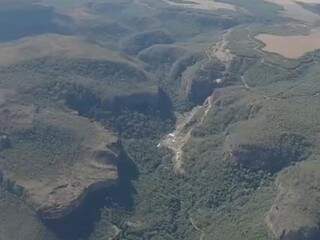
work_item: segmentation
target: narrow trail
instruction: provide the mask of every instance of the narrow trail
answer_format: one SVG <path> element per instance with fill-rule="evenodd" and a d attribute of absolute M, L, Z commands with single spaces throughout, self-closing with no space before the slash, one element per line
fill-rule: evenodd
<path fill-rule="evenodd" d="M 251 88 L 247 83 L 243 75 L 241 77 L 241 81 L 243 85 L 246 89 L 251 90 Z"/>
<path fill-rule="evenodd" d="M 205 232 L 196 225 L 192 217 L 190 217 L 189 220 L 191 224 L 196 231 L 200 232 L 200 236 L 199 240 L 203 240 L 205 236 Z"/>

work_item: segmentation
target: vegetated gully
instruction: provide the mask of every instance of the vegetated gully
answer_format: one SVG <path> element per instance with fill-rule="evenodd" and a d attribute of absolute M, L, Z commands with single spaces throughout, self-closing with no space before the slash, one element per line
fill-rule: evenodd
<path fill-rule="evenodd" d="M 84 200 L 80 207 L 73 212 L 62 219 L 52 220 L 48 220 L 44 222 L 46 226 L 50 228 L 61 240 L 69 240 L 88 239 L 94 229 L 94 225 L 100 218 L 101 209 L 105 207 L 110 208 L 117 208 L 129 211 L 133 210 L 134 204 L 133 194 L 135 194 L 135 190 L 131 181 L 138 178 L 138 171 L 137 167 L 122 148 L 118 163 L 118 172 L 119 176 L 118 183 L 114 186 L 105 189 L 101 189 L 95 192 L 91 192 Z M 212 94 L 211 92 L 202 105 L 194 106 L 190 112 L 180 114 L 177 121 L 175 130 L 171 133 L 163 133 L 163 136 L 159 138 L 159 143 L 158 147 L 165 147 L 171 150 L 173 154 L 172 162 L 174 167 L 173 171 L 177 174 L 184 174 L 182 154 L 182 149 L 189 139 L 193 129 L 204 121 L 211 107 L 212 99 Z M 81 106 L 79 105 L 79 109 L 72 103 L 72 109 L 78 111 L 81 116 L 93 118 L 90 111 L 81 111 Z M 214 79 L 217 86 L 223 86 L 224 78 Z M 193 116 L 201 114 L 199 121 L 193 121 Z M 92 107 L 96 108 L 99 103 L 95 103 Z M 227 68 L 221 75 L 225 76 Z M 103 121 L 106 119 L 95 119 L 98 121 Z M 188 125 L 188 129 L 184 128 Z M 166 102 L 168 99 L 164 99 Z"/>

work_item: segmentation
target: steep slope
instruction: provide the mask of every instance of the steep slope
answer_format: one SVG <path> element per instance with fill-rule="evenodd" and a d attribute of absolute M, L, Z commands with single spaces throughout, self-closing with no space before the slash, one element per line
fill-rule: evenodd
<path fill-rule="evenodd" d="M 117 138 L 110 132 L 98 125 L 76 115 L 54 109 L 37 110 L 33 106 L 22 104 L 15 100 L 12 94 L 9 99 L 5 95 L 1 107 L 2 116 L 1 120 L 2 124 L 1 129 L 2 134 L 8 138 L 9 144 L 1 150 L 1 163 L 2 181 L 5 186 L 9 181 L 14 184 L 20 195 L 25 195 L 28 203 L 33 206 L 42 218 L 60 218 L 68 214 L 80 205 L 87 193 L 103 186 L 109 186 L 115 183 L 118 177 L 117 172 L 117 159 L 119 154 L 117 148 Z"/>
<path fill-rule="evenodd" d="M 288 169 L 282 173 L 277 180 L 278 193 L 272 207 L 268 213 L 266 219 L 267 224 L 271 230 L 278 239 L 290 239 L 313 240 L 318 239 L 320 235 L 319 228 L 319 213 L 318 211 L 320 202 L 319 195 L 319 164 L 317 159 L 316 161 L 304 163 Z"/>

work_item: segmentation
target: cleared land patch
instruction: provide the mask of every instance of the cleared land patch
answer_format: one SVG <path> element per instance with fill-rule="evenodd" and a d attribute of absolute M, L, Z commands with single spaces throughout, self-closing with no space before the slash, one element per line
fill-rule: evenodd
<path fill-rule="evenodd" d="M 318 21 L 320 21 L 320 16 L 304 8 L 299 4 L 296 2 L 307 3 L 320 3 L 320 1 L 318 0 L 301 0 L 297 1 L 291 0 L 264 0 L 267 2 L 274 3 L 283 7 L 283 15 L 296 20 L 311 24 L 313 24 Z"/>
<path fill-rule="evenodd" d="M 257 39 L 261 41 L 266 45 L 262 49 L 263 51 L 275 53 L 279 54 L 287 58 L 292 59 L 296 59 L 301 57 L 307 53 L 315 50 L 320 49 L 320 31 L 313 31 L 308 35 L 284 36 L 273 35 L 271 34 L 260 34 L 256 36 L 256 40 Z"/>

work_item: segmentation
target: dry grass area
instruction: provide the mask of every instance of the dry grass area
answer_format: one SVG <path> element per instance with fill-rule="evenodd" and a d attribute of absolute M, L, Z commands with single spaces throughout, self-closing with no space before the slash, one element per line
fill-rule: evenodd
<path fill-rule="evenodd" d="M 320 31 L 313 31 L 308 35 L 286 36 L 280 36 L 269 34 L 261 34 L 255 37 L 266 45 L 262 49 L 263 51 L 275 53 L 279 54 L 287 58 L 292 59 L 296 59 L 301 57 L 307 53 L 315 50 L 320 49 Z"/>
<path fill-rule="evenodd" d="M 183 1 L 163 0 L 164 1 L 169 4 L 175 6 L 177 6 L 191 8 L 203 10 L 209 10 L 226 9 L 235 11 L 236 9 L 236 7 L 234 5 L 210 0 L 201 0 Z"/>
<path fill-rule="evenodd" d="M 57 56 L 83 58 L 106 59 L 112 59 L 115 61 L 119 61 L 123 60 L 119 55 L 111 51 L 93 44 L 87 42 L 77 37 L 71 36 L 67 36 L 55 34 L 47 34 L 33 37 L 27 37 L 20 40 L 7 43 L 0 44 L 0 65 L 6 65 L 15 64 L 16 62 L 49 56 Z"/>
<path fill-rule="evenodd" d="M 267 52 L 276 53 L 285 57 L 289 59 L 296 59 L 301 57 L 307 53 L 311 52 L 315 50 L 320 49 L 320 33 L 319 29 L 314 29 L 307 35 L 282 36 L 270 34 L 260 34 L 255 37 L 266 45 L 261 49 Z M 320 16 L 306 9 L 298 3 L 316 4 L 320 4 L 320 0 L 264 0 L 264 1 L 276 4 L 282 7 L 284 9 L 280 12 L 285 16 L 299 21 L 310 27 L 310 29 L 314 28 L 317 23 L 320 22 Z"/>
<path fill-rule="evenodd" d="M 279 5 L 283 7 L 283 15 L 296 20 L 304 22 L 304 23 L 313 24 L 318 21 L 320 21 L 320 16 L 304 8 L 294 0 L 264 0 L 267 2 L 273 3 Z M 320 1 L 318 0 L 299 0 L 299 2 L 312 4 L 310 3 L 320 3 Z"/>

